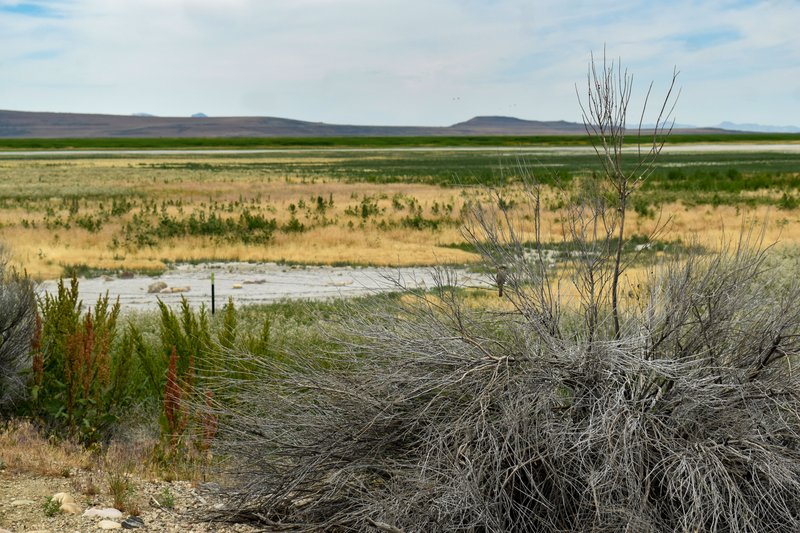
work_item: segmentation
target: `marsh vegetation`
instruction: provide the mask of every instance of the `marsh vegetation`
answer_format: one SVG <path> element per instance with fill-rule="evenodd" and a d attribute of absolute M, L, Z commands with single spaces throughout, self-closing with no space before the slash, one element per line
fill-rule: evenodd
<path fill-rule="evenodd" d="M 0 185 L 0 236 L 13 252 L 13 261 L 39 280 L 77 271 L 82 273 L 128 270 L 159 273 L 170 263 L 210 260 L 295 262 L 312 264 L 413 265 L 477 262 L 479 256 L 465 251 L 467 243 L 459 229 L 469 205 L 485 200 L 489 189 L 497 190 L 504 209 L 512 218 L 525 219 L 522 203 L 526 169 L 535 168 L 536 180 L 542 185 L 543 238 L 557 246 L 564 240 L 565 207 L 572 197 L 588 194 L 597 186 L 598 169 L 591 153 L 472 151 L 405 151 L 336 152 L 300 150 L 269 154 L 183 155 L 2 156 L 0 169 L 5 177 Z M 700 237 L 706 246 L 717 244 L 723 229 L 737 226 L 743 218 L 769 219 L 768 237 L 794 242 L 799 235 L 800 153 L 676 153 L 663 154 L 631 205 L 630 221 L 635 234 L 647 235 L 658 219 L 673 219 L 662 238 L 666 243 Z"/>

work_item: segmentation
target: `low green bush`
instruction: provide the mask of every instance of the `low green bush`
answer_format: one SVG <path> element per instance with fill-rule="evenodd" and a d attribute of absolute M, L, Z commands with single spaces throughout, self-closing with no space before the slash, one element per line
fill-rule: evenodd
<path fill-rule="evenodd" d="M 40 303 L 42 327 L 33 358 L 33 371 L 29 409 L 50 430 L 71 435 L 88 444 L 104 438 L 130 400 L 130 381 L 118 374 L 128 372 L 132 348 L 130 342 L 123 343 L 121 351 L 116 343 L 118 318 L 120 309 L 118 302 L 111 304 L 108 295 L 99 297 L 93 309 L 84 312 L 79 296 L 77 278 L 73 277 L 68 286 L 61 279 L 54 294 L 46 294 Z"/>

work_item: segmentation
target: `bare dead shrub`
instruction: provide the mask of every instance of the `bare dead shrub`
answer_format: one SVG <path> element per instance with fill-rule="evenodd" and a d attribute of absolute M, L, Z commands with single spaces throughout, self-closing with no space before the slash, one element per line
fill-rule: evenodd
<path fill-rule="evenodd" d="M 728 253 L 708 258 L 690 257 L 664 265 L 650 282 L 638 308 L 626 308 L 619 335 L 587 340 L 586 324 L 564 314 L 555 333 L 540 326 L 541 315 L 499 314 L 468 308 L 444 271 L 433 294 L 379 312 L 354 309 L 336 339 L 344 349 L 334 354 L 299 353 L 293 360 L 258 360 L 260 381 L 239 383 L 241 408 L 225 421 L 224 448 L 241 460 L 233 515 L 274 524 L 306 525 L 308 530 L 369 530 L 377 522 L 408 531 L 795 531 L 800 525 L 800 397 L 797 371 L 792 369 L 800 349 L 796 283 L 780 281 L 764 265 L 764 253 L 742 244 Z M 518 288 L 520 301 L 532 297 Z"/>
<path fill-rule="evenodd" d="M 32 364 L 31 351 L 36 329 L 36 305 L 32 282 L 27 276 L 7 266 L 5 251 L 0 244 L 0 412 L 24 394 L 27 385 L 26 380 Z"/>
<path fill-rule="evenodd" d="M 505 292 L 511 310 L 499 312 L 468 305 L 454 275 L 446 269 L 437 270 L 437 284 L 430 292 L 412 292 L 413 298 L 387 299 L 382 306 L 353 305 L 339 320 L 327 324 L 329 349 L 308 347 L 286 357 L 254 358 L 242 353 L 232 374 L 254 376 L 216 381 L 221 450 L 235 460 L 231 505 L 219 515 L 226 520 L 255 520 L 276 531 L 501 532 L 631 531 L 790 532 L 800 529 L 800 385 L 796 367 L 800 350 L 800 287 L 794 277 L 769 268 L 759 233 L 745 230 L 739 240 L 717 254 L 674 256 L 656 267 L 635 293 L 624 297 L 618 287 L 625 263 L 620 250 L 627 193 L 619 193 L 572 206 L 569 238 L 577 244 L 568 269 L 551 269 L 537 231 L 538 194 L 534 183 L 531 189 L 533 229 L 524 232 L 491 206 L 476 206 L 466 230 L 492 267 L 507 265 Z M 660 150 L 656 135 L 650 160 L 625 179 L 628 193 Z M 615 142 L 603 142 L 598 153 L 615 157 Z M 590 92 L 595 80 L 618 79 L 606 75 L 590 78 Z"/>

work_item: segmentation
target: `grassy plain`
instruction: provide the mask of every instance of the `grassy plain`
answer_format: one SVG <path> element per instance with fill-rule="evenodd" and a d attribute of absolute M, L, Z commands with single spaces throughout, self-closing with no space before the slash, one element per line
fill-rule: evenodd
<path fill-rule="evenodd" d="M 211 260 L 268 261 L 334 264 L 409 265 L 470 262 L 478 259 L 466 246 L 460 227 L 467 203 L 489 199 L 488 185 L 501 195 L 503 207 L 522 225 L 530 224 L 519 169 L 523 166 L 545 185 L 543 238 L 556 242 L 561 241 L 564 197 L 585 190 L 598 166 L 592 153 L 562 151 L 446 150 L 412 151 L 394 150 L 338 151 L 304 148 L 256 154 L 157 154 L 1 155 L 0 165 L 0 240 L 11 249 L 14 261 L 38 279 L 56 277 L 71 269 L 157 271 L 174 262 Z M 767 221 L 767 240 L 800 241 L 800 153 L 666 153 L 633 204 L 631 234 L 645 234 L 659 220 L 672 219 L 662 240 L 697 240 L 712 247 L 724 234 L 734 234 L 744 220 Z"/>
<path fill-rule="evenodd" d="M 491 136 L 460 136 L 402 136 L 382 137 L 378 136 L 350 137 L 238 137 L 216 138 L 130 138 L 120 137 L 98 138 L 10 138 L 0 139 L 0 149 L 19 150 L 39 149 L 56 150 L 72 149 L 83 150 L 106 149 L 214 149 L 218 148 L 245 149 L 296 148 L 344 148 L 453 147 L 539 146 L 588 146 L 591 140 L 585 135 Z M 711 143 L 744 142 L 768 143 L 783 142 L 799 142 L 800 135 L 793 133 L 763 133 L 747 132 L 731 134 L 722 133 L 676 134 L 671 136 L 670 143 Z M 626 142 L 632 144 L 637 142 L 636 135 L 628 135 Z"/>

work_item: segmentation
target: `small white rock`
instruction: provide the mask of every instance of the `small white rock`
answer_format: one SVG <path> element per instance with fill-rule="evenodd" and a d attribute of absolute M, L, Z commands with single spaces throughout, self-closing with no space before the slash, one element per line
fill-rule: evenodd
<path fill-rule="evenodd" d="M 121 524 L 112 520 L 101 520 L 98 524 L 99 528 L 104 530 L 121 529 Z"/>
<path fill-rule="evenodd" d="M 11 502 L 11 506 L 23 506 L 35 504 L 35 501 L 27 499 L 18 499 Z"/>
<path fill-rule="evenodd" d="M 147 291 L 149 293 L 158 293 L 163 291 L 168 286 L 166 282 L 160 281 L 152 283 L 148 286 Z"/>
<path fill-rule="evenodd" d="M 123 513 L 117 509 L 113 508 L 97 508 L 93 507 L 86 510 L 83 514 L 84 517 L 96 517 L 109 519 L 114 518 L 121 518 L 123 515 Z"/>
<path fill-rule="evenodd" d="M 80 514 L 81 510 L 80 506 L 74 502 L 65 502 L 61 504 L 60 509 L 61 514 L 76 515 Z"/>
<path fill-rule="evenodd" d="M 60 492 L 53 495 L 50 499 L 60 504 L 69 503 L 75 503 L 74 498 L 68 493 L 64 492 Z"/>

